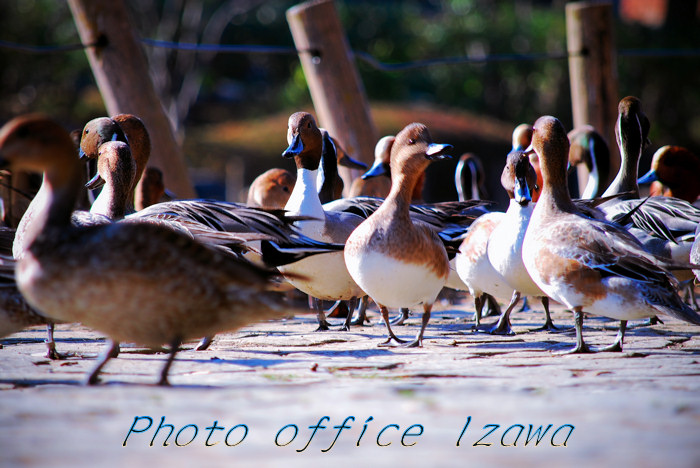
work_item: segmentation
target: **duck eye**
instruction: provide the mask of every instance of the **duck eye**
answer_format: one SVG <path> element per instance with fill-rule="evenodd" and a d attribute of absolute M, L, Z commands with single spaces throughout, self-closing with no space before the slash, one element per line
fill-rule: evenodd
<path fill-rule="evenodd" d="M 411 144 L 411 145 L 416 143 L 416 140 L 412 138 L 410 139 L 409 140 L 409 144 Z"/>
<path fill-rule="evenodd" d="M 89 129 L 85 129 L 84 132 L 85 136 L 86 135 L 89 133 Z"/>
<path fill-rule="evenodd" d="M 307 128 L 311 128 L 311 123 L 310 121 L 307 125 Z"/>

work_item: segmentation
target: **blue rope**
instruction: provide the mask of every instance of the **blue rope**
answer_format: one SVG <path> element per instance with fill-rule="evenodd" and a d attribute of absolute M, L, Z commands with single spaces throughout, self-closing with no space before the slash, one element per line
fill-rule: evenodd
<path fill-rule="evenodd" d="M 166 41 L 144 38 L 140 41 L 149 46 L 162 48 L 183 50 L 209 52 L 234 53 L 251 53 L 274 54 L 280 54 L 297 55 L 298 51 L 292 47 L 256 45 L 228 45 L 206 44 L 200 44 L 176 42 Z"/>
<path fill-rule="evenodd" d="M 386 63 L 380 61 L 367 52 L 353 51 L 354 57 L 381 71 L 402 71 L 441 65 L 472 64 L 494 62 L 550 60 L 562 60 L 575 55 L 564 52 L 560 53 L 506 54 L 496 54 L 479 57 L 459 56 L 436 59 L 430 59 L 399 63 Z M 142 38 L 140 42 L 152 47 L 203 52 L 233 53 L 244 54 L 272 54 L 295 55 L 299 53 L 306 52 L 318 57 L 321 52 L 316 50 L 298 50 L 293 47 L 258 45 L 229 45 L 185 43 Z M 72 44 L 60 46 L 33 46 L 0 40 L 0 47 L 32 53 L 43 53 L 66 52 L 107 45 L 104 37 L 95 43 L 86 45 L 80 44 Z M 700 56 L 700 49 L 627 49 L 617 51 L 619 56 L 630 57 L 655 57 L 659 58 L 682 57 L 692 58 Z"/>

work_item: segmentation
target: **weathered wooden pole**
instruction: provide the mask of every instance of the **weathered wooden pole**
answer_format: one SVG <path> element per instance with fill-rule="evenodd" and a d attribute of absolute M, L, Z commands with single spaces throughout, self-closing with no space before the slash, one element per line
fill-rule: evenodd
<path fill-rule="evenodd" d="M 159 168 L 163 173 L 165 182 L 168 188 L 181 198 L 191 198 L 196 195 L 188 175 L 183 152 L 177 143 L 170 123 L 165 113 L 150 77 L 146 57 L 137 38 L 132 29 L 127 11 L 123 0 L 68 0 L 83 45 L 105 42 L 104 46 L 90 47 L 85 50 L 108 112 L 110 116 L 122 113 L 131 113 L 141 118 L 150 133 L 152 149 L 149 165 Z"/>
<path fill-rule="evenodd" d="M 615 44 L 613 34 L 613 8 L 610 2 L 581 1 L 566 4 L 567 47 L 569 56 L 569 65 L 573 118 L 574 127 L 590 124 L 606 139 L 610 149 L 610 180 L 600 182 L 605 188 L 613 180 L 620 166 L 620 157 L 614 131 L 617 116 L 618 94 L 618 80 Z M 582 191 L 586 184 L 588 173 L 584 165 L 578 165 L 579 186 Z"/>
<path fill-rule="evenodd" d="M 313 0 L 295 6 L 289 9 L 286 15 L 310 91 L 320 126 L 326 128 L 352 157 L 371 165 L 378 136 L 371 116 L 364 89 L 355 65 L 351 51 L 333 1 L 329 0 Z M 349 188 L 353 175 L 348 169 L 340 167 L 340 173 L 345 182 L 345 189 Z"/>

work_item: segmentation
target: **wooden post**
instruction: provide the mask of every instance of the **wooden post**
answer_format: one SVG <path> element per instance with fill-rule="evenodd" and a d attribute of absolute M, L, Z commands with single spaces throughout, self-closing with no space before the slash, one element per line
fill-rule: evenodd
<path fill-rule="evenodd" d="M 152 150 L 149 165 L 159 168 L 163 173 L 166 186 L 180 198 L 193 198 L 195 193 L 187 172 L 184 155 L 174 136 L 172 128 L 151 80 L 146 58 L 139 42 L 132 29 L 126 8 L 123 0 L 68 0 L 83 45 L 105 41 L 105 47 L 90 47 L 85 50 L 110 117 L 122 113 L 131 113 L 141 118 L 149 131 L 152 143 Z"/>
<path fill-rule="evenodd" d="M 313 0 L 290 8 L 286 15 L 310 91 L 320 126 L 326 128 L 330 133 L 352 157 L 371 165 L 374 158 L 374 147 L 378 139 L 362 84 L 333 1 L 327 0 Z M 345 182 L 345 190 L 349 188 L 354 174 L 346 168 L 340 166 L 339 171 Z M 356 176 L 360 172 L 354 171 Z"/>
<path fill-rule="evenodd" d="M 610 185 L 620 167 L 620 157 L 614 131 L 617 116 L 618 94 L 618 81 L 615 45 L 613 35 L 613 11 L 611 2 L 582 1 L 566 4 L 566 23 L 573 119 L 574 127 L 590 124 L 606 139 L 610 149 L 610 179 L 600 182 L 604 186 Z M 588 174 L 584 165 L 578 165 L 579 185 L 582 191 L 585 186 Z"/>

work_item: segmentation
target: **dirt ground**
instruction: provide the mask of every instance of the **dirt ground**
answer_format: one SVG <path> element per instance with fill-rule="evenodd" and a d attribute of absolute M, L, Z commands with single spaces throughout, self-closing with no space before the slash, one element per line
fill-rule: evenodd
<path fill-rule="evenodd" d="M 561 332 L 533 331 L 544 319 L 538 303 L 533 311 L 512 314 L 515 336 L 496 336 L 473 332 L 471 298 L 452 303 L 437 303 L 421 349 L 379 348 L 385 329 L 374 309 L 370 310 L 371 325 L 342 331 L 316 332 L 313 314 L 258 324 L 233 333 L 218 335 L 208 351 L 194 351 L 195 341 L 184 345 L 171 370 L 171 388 L 154 386 L 166 354 L 132 346 L 124 347 L 119 357 L 106 364 L 100 385 L 91 387 L 80 385 L 105 341 L 101 335 L 74 323 L 57 326 L 57 350 L 68 355 L 60 362 L 44 358 L 44 330 L 37 326 L 0 341 L 0 466 L 260 466 L 434 466 L 571 466 L 700 467 L 700 329 L 669 318 L 663 324 L 648 326 L 632 321 L 622 353 L 555 355 L 574 344 L 573 315 L 556 306 L 552 315 Z M 595 347 L 613 342 L 618 323 L 593 316 L 584 323 L 587 342 Z M 405 326 L 395 328 L 399 337 L 410 338 L 417 332 L 420 316 L 415 312 Z"/>

